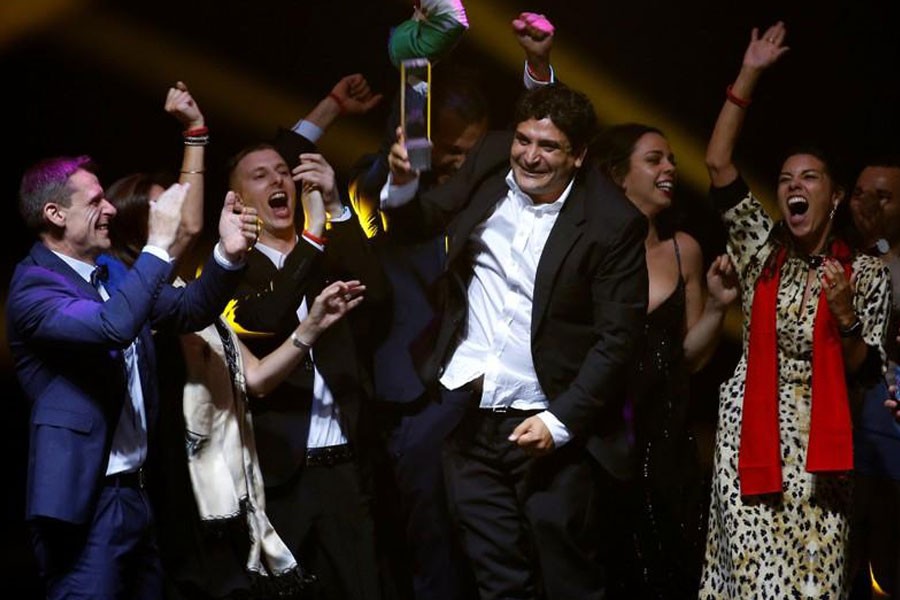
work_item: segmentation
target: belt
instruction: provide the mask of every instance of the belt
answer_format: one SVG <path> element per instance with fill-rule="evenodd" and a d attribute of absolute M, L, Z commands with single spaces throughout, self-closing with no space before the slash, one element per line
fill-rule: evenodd
<path fill-rule="evenodd" d="M 500 417 L 518 417 L 522 418 L 535 415 L 540 413 L 547 409 L 521 409 L 511 408 L 507 406 L 493 406 L 495 407 L 483 408 L 479 408 L 478 413 L 483 416 Z"/>
<path fill-rule="evenodd" d="M 331 446 L 308 448 L 306 451 L 305 464 L 309 467 L 328 467 L 352 461 L 354 454 L 349 443 Z"/>
<path fill-rule="evenodd" d="M 137 489 L 144 489 L 146 486 L 146 475 L 142 467 L 136 471 L 113 474 L 105 477 L 105 485 L 113 487 L 125 487 Z"/>

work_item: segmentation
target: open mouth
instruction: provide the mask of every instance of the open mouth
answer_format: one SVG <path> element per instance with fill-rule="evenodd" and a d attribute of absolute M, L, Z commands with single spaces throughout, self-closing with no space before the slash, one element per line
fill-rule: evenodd
<path fill-rule="evenodd" d="M 269 206 L 274 209 L 282 208 L 286 208 L 288 205 L 288 197 L 286 193 L 282 191 L 279 191 L 274 193 L 269 197 L 268 202 Z"/>
<path fill-rule="evenodd" d="M 809 205 L 808 201 L 804 198 L 799 196 L 793 196 L 788 198 L 787 205 L 788 210 L 791 216 L 799 216 L 804 214 L 808 211 Z"/>
<path fill-rule="evenodd" d="M 673 195 L 674 189 L 674 181 L 670 180 L 664 180 L 656 183 L 656 187 L 665 193 L 669 196 Z"/>

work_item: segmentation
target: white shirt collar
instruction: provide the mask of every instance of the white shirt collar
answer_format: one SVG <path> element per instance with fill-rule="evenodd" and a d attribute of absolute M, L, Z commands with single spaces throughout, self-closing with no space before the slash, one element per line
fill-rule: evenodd
<path fill-rule="evenodd" d="M 254 247 L 264 254 L 278 269 L 281 269 L 287 254 L 280 251 L 261 242 L 257 242 Z M 295 246 L 299 241 L 299 237 L 295 235 Z"/>
<path fill-rule="evenodd" d="M 96 267 L 96 266 L 60 253 L 56 251 L 50 250 L 81 276 L 86 282 L 90 283 L 91 279 L 91 275 Z"/>
<path fill-rule="evenodd" d="M 515 180 L 512 169 L 511 168 L 506 177 L 506 182 L 510 190 L 516 198 L 523 202 L 525 206 L 529 206 L 538 211 L 551 213 L 560 211 L 572 190 L 575 176 L 573 176 L 560 196 L 554 202 L 547 204 L 535 204 L 532 198 L 522 191 Z"/>

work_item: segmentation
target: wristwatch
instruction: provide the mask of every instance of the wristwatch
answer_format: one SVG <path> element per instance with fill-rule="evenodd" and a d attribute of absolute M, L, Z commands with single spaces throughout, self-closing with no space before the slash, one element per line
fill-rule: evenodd
<path fill-rule="evenodd" d="M 857 317 L 851 325 L 847 327 L 839 327 L 839 332 L 841 337 L 845 338 L 849 338 L 860 337 L 862 333 L 862 324 L 861 320 Z"/>

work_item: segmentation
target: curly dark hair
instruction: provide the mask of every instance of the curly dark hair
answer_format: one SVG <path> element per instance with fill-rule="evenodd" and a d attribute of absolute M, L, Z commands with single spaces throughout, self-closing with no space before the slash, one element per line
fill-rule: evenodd
<path fill-rule="evenodd" d="M 573 152 L 578 153 L 590 145 L 596 135 L 597 127 L 597 119 L 593 105 L 586 95 L 560 83 L 556 83 L 524 92 L 517 103 L 514 112 L 514 124 L 518 124 L 531 119 L 549 118 L 557 128 L 565 134 L 572 145 Z"/>

